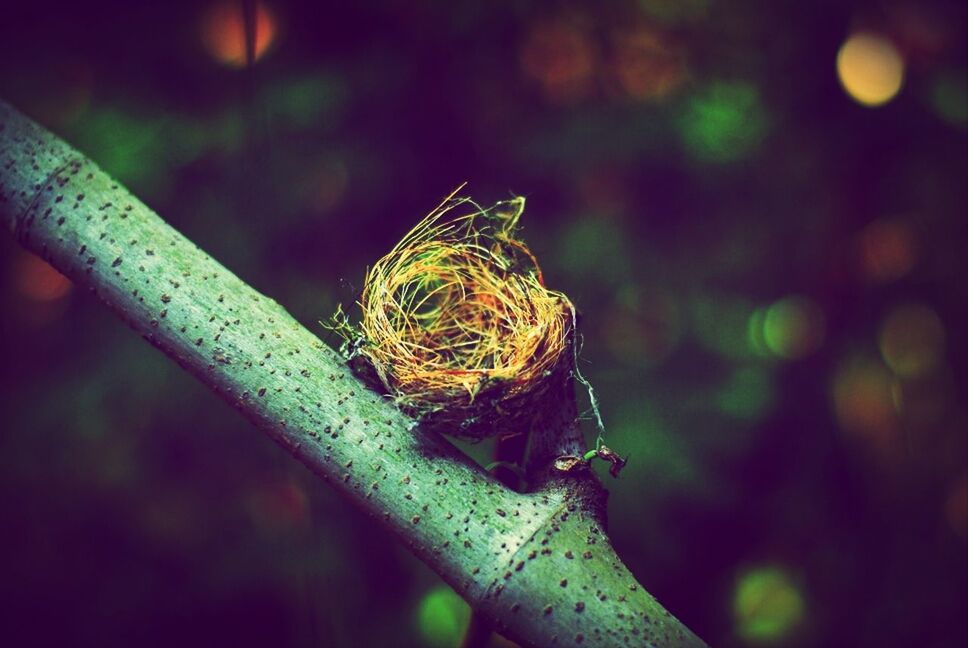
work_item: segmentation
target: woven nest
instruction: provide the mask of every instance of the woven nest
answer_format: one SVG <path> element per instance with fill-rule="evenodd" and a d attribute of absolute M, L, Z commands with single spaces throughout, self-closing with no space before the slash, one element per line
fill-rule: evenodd
<path fill-rule="evenodd" d="M 361 321 L 355 327 L 338 311 L 333 328 L 344 337 L 354 365 L 378 381 L 404 411 L 449 433 L 475 440 L 517 427 L 534 411 L 533 403 L 543 392 L 569 344 L 575 309 L 563 294 L 546 289 L 536 258 L 515 234 L 525 200 L 519 197 L 484 210 L 468 199 L 455 199 L 452 194 L 368 271 L 360 301 Z"/>

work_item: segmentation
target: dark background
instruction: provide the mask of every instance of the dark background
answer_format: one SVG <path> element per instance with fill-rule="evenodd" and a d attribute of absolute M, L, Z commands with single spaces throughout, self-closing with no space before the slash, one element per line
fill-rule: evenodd
<path fill-rule="evenodd" d="M 188 1 L 52 3 L 9 0 L 0 7 L 0 95 L 89 155 L 185 234 L 314 329 L 340 303 L 352 305 L 365 269 L 459 183 L 482 204 L 525 194 L 524 236 L 542 262 L 550 286 L 567 292 L 583 313 L 583 370 L 598 390 L 611 446 L 632 459 L 619 481 L 608 480 L 613 541 L 637 577 L 675 614 L 714 646 L 968 646 L 965 282 L 968 101 L 966 97 L 966 11 L 964 2 L 733 2 L 701 0 L 577 3 L 511 1 L 272 3 L 260 24 L 260 39 L 271 42 L 252 68 L 243 65 L 240 5 Z M 0 255 L 0 643 L 11 646 L 231 645 L 328 646 L 455 646 L 467 609 L 429 570 L 90 298 L 3 236 Z M 859 104 L 838 80 L 837 51 L 858 30 L 886 39 L 905 63 L 898 95 L 877 108 Z"/>

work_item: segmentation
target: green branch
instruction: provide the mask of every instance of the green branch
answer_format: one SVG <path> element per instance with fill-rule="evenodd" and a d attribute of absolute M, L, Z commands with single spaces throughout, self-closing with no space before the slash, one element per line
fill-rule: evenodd
<path fill-rule="evenodd" d="M 575 430 L 573 408 L 571 384 L 559 397 L 557 421 L 549 421 L 537 444 L 545 476 L 541 491 L 523 494 L 504 488 L 440 436 L 422 431 L 384 399 L 369 391 L 349 372 L 340 357 L 299 324 L 276 302 L 258 293 L 168 225 L 86 157 L 0 101 L 0 217 L 20 242 L 80 285 L 88 289 L 146 339 L 230 403 L 329 484 L 379 519 L 502 633 L 525 646 L 609 645 L 702 646 L 702 642 L 666 611 L 637 582 L 612 549 L 603 526 L 604 491 L 587 469 L 556 474 L 550 461 L 555 452 L 582 455 L 585 449 Z"/>

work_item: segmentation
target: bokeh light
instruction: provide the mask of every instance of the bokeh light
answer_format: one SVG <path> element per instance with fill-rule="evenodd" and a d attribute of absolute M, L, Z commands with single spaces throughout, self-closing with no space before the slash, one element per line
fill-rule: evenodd
<path fill-rule="evenodd" d="M 287 129 L 295 131 L 317 128 L 329 129 L 335 126 L 347 98 L 347 88 L 343 79 L 331 74 L 312 73 L 280 79 L 267 85 L 260 97 L 271 116 Z"/>
<path fill-rule="evenodd" d="M 119 180 L 140 191 L 150 190 L 157 196 L 166 183 L 166 174 L 158 172 L 164 167 L 172 148 L 172 140 L 163 136 L 163 120 L 141 110 L 137 113 L 127 107 L 102 103 L 99 107 L 90 109 L 82 115 L 77 124 L 77 144 L 90 154 L 103 169 Z"/>
<path fill-rule="evenodd" d="M 608 431 L 608 440 L 610 447 L 620 447 L 632 460 L 633 470 L 624 471 L 620 479 L 638 483 L 617 490 L 615 495 L 632 496 L 641 506 L 645 498 L 661 497 L 661 493 L 670 489 L 689 489 L 701 487 L 703 480 L 700 466 L 689 450 L 688 442 L 674 423 L 670 422 L 655 402 L 640 395 L 635 401 L 627 403 L 613 416 L 609 418 Z"/>
<path fill-rule="evenodd" d="M 803 596 L 789 575 L 782 569 L 775 567 L 759 567 L 748 571 L 739 578 L 733 597 L 733 608 L 737 634 L 750 644 L 771 644 L 778 643 L 789 637 L 803 619 L 805 611 Z"/>
<path fill-rule="evenodd" d="M 934 81 L 931 88 L 931 102 L 937 114 L 948 123 L 963 129 L 968 127 L 968 70 L 960 69 L 939 74 Z"/>
<path fill-rule="evenodd" d="M 227 0 L 214 4 L 201 18 L 201 34 L 203 43 L 210 54 L 216 61 L 230 67 L 240 68 L 246 66 L 246 33 L 243 7 L 241 2 Z M 277 21 L 273 12 L 261 2 L 255 5 L 255 25 L 254 62 L 263 58 L 275 41 L 277 33 Z"/>
<path fill-rule="evenodd" d="M 916 241 L 909 225 L 901 220 L 880 219 L 869 224 L 861 231 L 858 239 L 861 270 L 867 279 L 877 282 L 887 282 L 898 279 L 909 273 L 915 264 L 918 252 Z"/>
<path fill-rule="evenodd" d="M 740 360 L 759 355 L 756 347 L 751 344 L 749 337 L 749 323 L 755 312 L 752 304 L 746 299 L 740 296 L 724 294 L 698 295 L 691 300 L 690 311 L 693 332 L 697 340 L 704 348 L 726 358 Z"/>
<path fill-rule="evenodd" d="M 520 63 L 525 74 L 539 83 L 550 101 L 567 101 L 582 97 L 589 91 L 597 68 L 598 58 L 595 47 L 579 19 L 569 20 L 561 19 L 551 22 L 538 24 L 531 31 L 522 49 Z"/>
<path fill-rule="evenodd" d="M 23 2 L 0 25 L 1 97 L 76 147 L 219 261 L 276 300 L 328 344 L 337 343 L 316 321 L 356 302 L 365 270 L 458 182 L 487 204 L 515 193 L 529 197 L 523 233 L 542 265 L 548 286 L 568 293 L 580 311 L 581 369 L 593 384 L 606 426 L 605 443 L 630 461 L 617 481 L 595 462 L 609 489 L 609 531 L 620 554 L 664 603 L 712 646 L 751 647 L 778 628 L 769 594 L 733 613 L 741 575 L 770 570 L 800 593 L 802 618 L 775 646 L 968 644 L 964 558 L 968 540 L 966 361 L 958 332 L 968 325 L 962 304 L 968 122 L 967 3 L 890 1 L 877 6 L 725 3 L 708 0 L 629 0 L 623 3 L 344 3 L 330 7 L 266 0 L 204 0 L 160 9 L 150 3 L 67 4 L 54 13 Z M 467 623 L 467 605 L 370 521 L 265 443 L 237 443 L 239 419 L 104 311 L 98 301 L 39 259 L 25 254 L 8 235 L 1 264 L 7 320 L 2 468 L 8 532 L 0 567 L 10 585 L 8 614 L 33 643 L 68 645 L 92 634 L 218 636 L 228 643 L 456 646 Z M 879 110 L 852 99 L 840 76 L 861 30 L 871 30 L 899 69 L 899 87 Z M 246 69 L 245 14 L 258 30 L 255 69 Z M 492 442 L 467 450 L 481 466 L 496 460 Z M 581 426 L 594 437 L 586 393 L 580 392 Z"/>
<path fill-rule="evenodd" d="M 954 532 L 963 539 L 968 538 L 968 474 L 966 474 L 954 483 L 949 492 L 945 504 L 945 515 L 948 523 Z"/>
<path fill-rule="evenodd" d="M 56 80 L 56 93 L 44 97 L 37 107 L 35 118 L 42 123 L 53 125 L 66 129 L 72 127 L 78 119 L 90 106 L 94 88 L 95 72 L 86 61 L 72 57 L 49 62 L 52 68 L 49 72 L 49 76 Z"/>
<path fill-rule="evenodd" d="M 628 203 L 631 199 L 629 182 L 613 169 L 607 166 L 589 168 L 580 174 L 575 187 L 578 196 L 585 209 L 593 209 L 608 213 L 619 214 L 627 210 Z"/>
<path fill-rule="evenodd" d="M 267 481 L 253 490 L 248 499 L 248 512 L 255 525 L 265 531 L 273 532 L 286 530 L 306 525 L 309 520 L 309 500 L 304 488 L 292 479 L 282 481 Z"/>
<path fill-rule="evenodd" d="M 690 99 L 679 121 L 679 130 L 688 151 L 702 161 L 723 163 L 737 160 L 747 156 L 756 148 L 767 132 L 768 126 L 767 114 L 761 103 L 759 91 L 754 85 L 746 82 L 716 82 L 704 88 Z"/>
<path fill-rule="evenodd" d="M 762 357 L 770 356 L 771 352 L 765 341 L 764 332 L 764 324 L 768 308 L 764 306 L 756 309 L 750 313 L 747 321 L 746 336 L 746 340 L 749 351 L 754 355 Z"/>
<path fill-rule="evenodd" d="M 635 291 L 634 286 L 624 286 L 618 291 L 616 304 L 607 311 L 603 324 L 607 347 L 617 361 L 637 366 L 654 367 L 666 359 L 677 346 L 681 332 L 678 303 L 668 294 L 658 291 L 643 295 Z"/>
<path fill-rule="evenodd" d="M 837 72 L 842 86 L 853 99 L 866 106 L 877 106 L 885 104 L 895 97 L 901 88 L 904 76 L 904 62 L 902 56 L 891 41 L 873 33 L 860 32 L 851 35 L 838 51 L 836 62 Z"/>
<path fill-rule="evenodd" d="M 897 409 L 898 388 L 896 379 L 885 366 L 873 358 L 858 357 L 850 359 L 842 365 L 836 374 L 833 385 L 833 399 L 837 421 L 843 431 L 855 438 L 869 445 L 872 450 L 884 458 L 892 458 L 898 440 L 899 424 Z"/>
<path fill-rule="evenodd" d="M 822 344 L 825 332 L 825 318 L 822 310 L 813 300 L 802 296 L 790 296 L 776 302 L 768 307 L 762 317 L 762 340 L 768 350 L 777 356 L 787 359 L 796 359 L 804 357 L 816 351 Z"/>
<path fill-rule="evenodd" d="M 314 176 L 316 189 L 314 193 L 313 205 L 317 210 L 325 212 L 335 209 L 345 197 L 349 179 L 346 166 L 340 158 L 334 158 L 321 163 L 315 170 Z"/>
<path fill-rule="evenodd" d="M 13 278 L 16 290 L 23 296 L 34 302 L 54 302 L 67 296 L 73 287 L 71 281 L 38 256 L 24 252 L 18 252 L 15 258 Z"/>
<path fill-rule="evenodd" d="M 416 617 L 419 633 L 426 646 L 433 648 L 453 648 L 459 645 L 470 618 L 470 609 L 467 603 L 450 588 L 446 586 L 440 586 L 431 590 L 423 597 L 418 606 Z"/>
<path fill-rule="evenodd" d="M 562 228 L 557 245 L 557 253 L 564 270 L 573 275 L 584 277 L 591 277 L 607 282 L 613 282 L 628 276 L 631 265 L 629 253 L 620 225 L 613 220 L 590 214 L 586 217 L 577 219 Z"/>
<path fill-rule="evenodd" d="M 683 53 L 671 42 L 670 36 L 649 26 L 639 26 L 631 30 L 618 32 L 615 38 L 614 72 L 619 84 L 626 94 L 641 101 L 655 101 L 667 96 L 681 85 L 685 77 L 685 65 Z"/>
<path fill-rule="evenodd" d="M 945 335 L 943 324 L 937 314 L 927 306 L 916 304 L 907 304 L 896 307 L 885 319 L 882 325 L 879 338 L 880 351 L 885 362 L 898 376 L 909 379 L 922 377 L 938 367 L 944 355 Z"/>
<path fill-rule="evenodd" d="M 716 404 L 720 411 L 732 417 L 747 421 L 757 420 L 767 413 L 775 400 L 775 387 L 771 374 L 767 369 L 757 366 L 741 366 L 736 369 L 720 388 L 716 394 Z"/>

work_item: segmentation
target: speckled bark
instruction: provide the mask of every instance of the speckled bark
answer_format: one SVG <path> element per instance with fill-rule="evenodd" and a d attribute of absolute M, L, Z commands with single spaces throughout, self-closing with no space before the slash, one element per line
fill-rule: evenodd
<path fill-rule="evenodd" d="M 588 470 L 558 478 L 547 472 L 540 491 L 521 495 L 499 485 L 440 436 L 412 428 L 411 421 L 356 380 L 337 356 L 274 301 L 256 292 L 168 225 L 87 158 L 0 101 L 0 218 L 23 244 L 95 295 L 144 337 L 211 388 L 336 489 L 385 522 L 409 547 L 509 637 L 526 646 L 572 645 L 695 646 L 704 645 L 644 591 L 611 548 L 603 528 L 603 491 Z M 560 408 L 542 436 L 543 464 L 529 466 L 532 473 L 540 472 L 562 437 L 565 449 L 582 446 L 567 408 Z"/>

